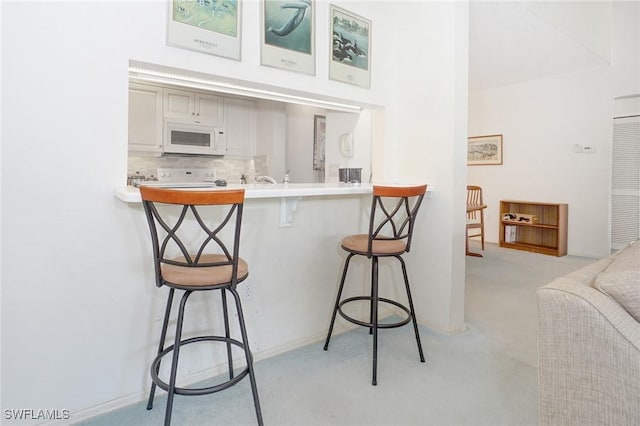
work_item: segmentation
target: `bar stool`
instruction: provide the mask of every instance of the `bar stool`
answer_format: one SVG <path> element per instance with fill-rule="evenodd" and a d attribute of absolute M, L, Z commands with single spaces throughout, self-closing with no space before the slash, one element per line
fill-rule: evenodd
<path fill-rule="evenodd" d="M 140 191 L 151 234 L 157 287 L 167 286 L 169 291 L 157 354 L 151 365 L 152 384 L 147 409 L 152 409 L 156 386 L 168 392 L 164 425 L 170 425 L 174 395 L 202 395 L 218 392 L 229 388 L 249 375 L 258 424 L 263 424 L 253 365 L 253 358 L 249 347 L 240 298 L 236 286 L 248 277 L 248 265 L 239 255 L 239 243 L 244 197 L 244 190 L 183 190 L 148 187 L 141 185 Z M 176 379 L 180 348 L 185 345 L 198 342 L 221 342 L 225 344 L 229 379 L 217 385 L 199 388 L 176 387 Z M 186 302 L 192 292 L 220 290 L 225 334 L 221 336 L 208 335 L 181 339 Z M 178 313 L 174 344 L 164 347 L 175 290 L 182 292 Z M 232 294 L 235 303 L 241 337 L 240 341 L 231 337 L 227 304 L 227 291 Z M 240 372 L 233 372 L 232 346 L 240 348 L 244 353 L 246 365 Z M 162 358 L 172 352 L 169 382 L 163 381 L 158 375 Z M 165 205 L 178 205 L 180 214 Z M 194 237 L 195 227 L 200 237 Z M 191 217 L 196 220 L 184 220 Z"/>
<path fill-rule="evenodd" d="M 337 313 L 349 322 L 368 328 L 373 337 L 373 366 L 372 385 L 377 385 L 377 347 L 378 329 L 396 328 L 407 324 L 412 320 L 421 363 L 425 362 L 416 319 L 405 263 L 401 256 L 409 251 L 417 213 L 425 194 L 427 186 L 374 186 L 368 234 L 349 235 L 342 240 L 341 247 L 349 253 L 346 259 L 324 347 L 327 351 Z M 407 297 L 407 306 L 391 299 L 380 297 L 378 293 L 378 258 L 395 257 L 401 264 Z M 371 278 L 371 294 L 341 299 L 349 265 L 352 257 L 357 255 L 365 256 L 372 261 Z M 394 323 L 378 323 L 378 306 L 381 302 L 400 309 L 406 317 Z M 370 306 L 369 321 L 364 321 L 346 314 L 342 309 L 347 303 L 363 301 L 369 301 Z"/>

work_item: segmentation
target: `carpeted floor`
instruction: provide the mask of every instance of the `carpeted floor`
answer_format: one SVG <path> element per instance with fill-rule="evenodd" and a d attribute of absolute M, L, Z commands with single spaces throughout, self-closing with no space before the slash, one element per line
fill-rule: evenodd
<path fill-rule="evenodd" d="M 444 336 L 421 326 L 420 332 L 427 362 L 420 363 L 411 327 L 380 331 L 378 387 L 370 386 L 371 352 L 370 336 L 364 328 L 333 337 L 329 351 L 323 351 L 321 342 L 258 362 L 255 366 L 265 425 L 537 425 L 537 319 L 535 290 L 553 279 L 590 263 L 592 259 L 567 256 L 559 258 L 505 249 L 489 244 L 482 258 L 467 257 L 466 286 L 466 318 L 468 331 L 454 336 Z M 175 397 L 172 425 L 255 425 L 255 416 L 248 379 L 220 394 L 197 397 Z M 162 425 L 166 396 L 159 396 L 152 411 L 147 411 L 143 402 L 85 421 L 82 425 Z"/>

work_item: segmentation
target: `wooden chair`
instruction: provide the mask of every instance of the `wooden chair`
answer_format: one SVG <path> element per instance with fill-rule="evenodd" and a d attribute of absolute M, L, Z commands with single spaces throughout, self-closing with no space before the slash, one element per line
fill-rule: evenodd
<path fill-rule="evenodd" d="M 484 215 L 484 210 L 486 206 L 483 201 L 482 187 L 469 185 L 467 187 L 467 209 L 466 238 L 466 254 L 474 256 L 482 256 L 478 253 L 474 253 L 469 250 L 469 238 L 480 237 L 482 250 L 485 249 Z M 471 229 L 473 233 L 469 233 Z"/>

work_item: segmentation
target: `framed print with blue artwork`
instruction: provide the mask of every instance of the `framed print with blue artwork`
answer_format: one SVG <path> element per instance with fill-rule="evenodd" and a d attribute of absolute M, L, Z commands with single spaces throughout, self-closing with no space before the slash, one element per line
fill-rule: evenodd
<path fill-rule="evenodd" d="M 330 4 L 331 50 L 329 72 L 329 78 L 335 80 L 353 84 L 365 88 L 370 88 L 371 76 L 371 21 Z"/>
<path fill-rule="evenodd" d="M 315 17 L 314 4 L 312 0 L 283 1 L 279 0 L 262 0 L 261 51 L 261 64 L 267 66 L 308 74 L 315 75 Z"/>

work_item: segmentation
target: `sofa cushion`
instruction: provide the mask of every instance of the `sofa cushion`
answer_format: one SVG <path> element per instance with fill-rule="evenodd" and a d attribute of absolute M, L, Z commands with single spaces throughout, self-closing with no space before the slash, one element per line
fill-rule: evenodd
<path fill-rule="evenodd" d="M 640 242 L 636 241 L 623 249 L 619 252 L 611 264 L 602 272 L 597 276 L 594 284 L 597 289 L 608 295 L 618 303 L 638 321 L 640 322 Z"/>

